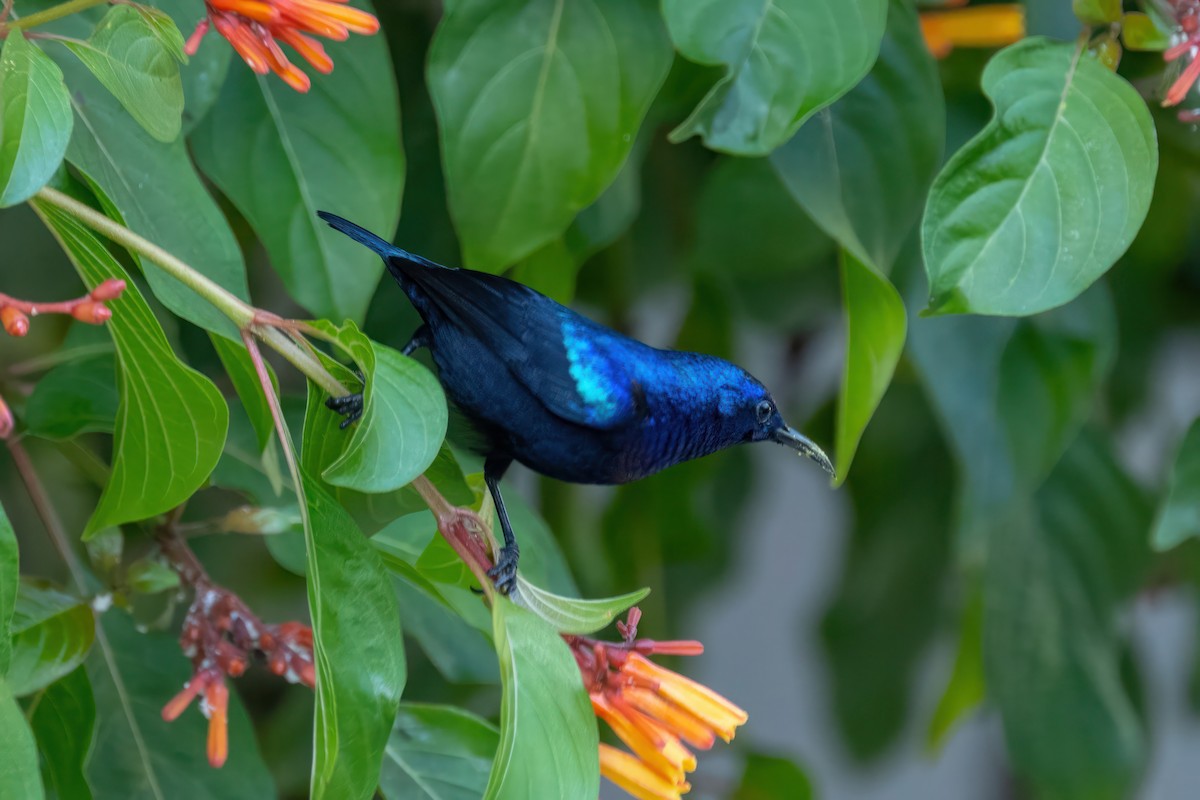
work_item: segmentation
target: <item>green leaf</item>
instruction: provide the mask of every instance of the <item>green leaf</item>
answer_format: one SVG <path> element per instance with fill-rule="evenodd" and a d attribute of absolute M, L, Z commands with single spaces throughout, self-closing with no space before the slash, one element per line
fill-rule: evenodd
<path fill-rule="evenodd" d="M 309 604 L 314 634 L 314 653 L 317 667 L 315 747 L 311 789 L 312 798 L 370 798 L 378 783 L 381 762 L 407 676 L 397 603 L 389 578 L 377 552 L 355 526 L 349 515 L 307 474 L 303 485 Z"/>
<path fill-rule="evenodd" d="M 1122 645 L 1117 632 L 1117 603 L 1138 585 L 1148 560 L 1144 533 L 1150 522 L 1150 507 L 1095 436 L 1081 436 L 1032 503 L 1016 505 L 995 521 L 985 576 L 984 663 L 989 697 L 1001 712 L 1010 756 L 1018 773 L 1031 782 L 1037 796 L 1102 800 L 1128 797 L 1142 773 L 1147 750 L 1142 725 L 1124 684 L 1120 667 Z"/>
<path fill-rule="evenodd" d="M 69 94 L 58 66 L 37 47 L 29 43 L 19 29 L 9 33 L 0 52 L 0 208 L 25 201 L 49 181 L 63 160 L 71 134 L 72 124 Z"/>
<path fill-rule="evenodd" d="M 169 54 L 179 63 L 186 65 L 189 59 L 185 52 L 185 43 L 182 35 L 173 18 L 166 12 L 151 5 L 137 4 L 131 6 L 143 19 L 150 31 Z"/>
<path fill-rule="evenodd" d="M 128 5 L 116 5 L 111 8 L 86 42 L 64 41 L 64 45 L 74 53 L 151 136 L 161 142 L 171 142 L 179 136 L 184 99 L 178 63 L 172 49 L 164 42 L 161 27 L 152 25 L 147 15 Z M 182 56 L 182 41 L 176 48 Z"/>
<path fill-rule="evenodd" d="M 18 596 L 19 582 L 19 547 L 10 521 L 2 505 L 0 505 L 0 676 L 7 674 L 12 655 L 12 619 Z"/>
<path fill-rule="evenodd" d="M 794 198 L 822 229 L 861 261 L 887 274 L 920 216 L 922 204 L 942 159 L 945 133 L 945 110 L 942 89 L 935 63 L 924 42 L 916 13 L 907 0 L 890 0 L 886 33 L 872 71 L 843 98 L 818 114 L 770 157 L 770 162 Z"/>
<path fill-rule="evenodd" d="M 22 580 L 12 621 L 12 654 L 7 676 L 9 689 L 15 696 L 24 696 L 47 686 L 73 670 L 82 663 L 92 645 L 95 627 L 91 608 L 76 598 L 58 591 L 46 584 Z"/>
<path fill-rule="evenodd" d="M 588 600 L 560 596 L 539 588 L 518 574 L 516 590 L 509 597 L 515 604 L 537 615 L 547 622 L 553 629 L 566 634 L 590 634 L 605 628 L 622 613 L 642 600 L 651 592 L 646 588 L 615 597 Z"/>
<path fill-rule="evenodd" d="M 1088 25 L 1108 25 L 1122 19 L 1122 0 L 1072 0 L 1072 8 L 1075 15 L 1083 22 Z"/>
<path fill-rule="evenodd" d="M 30 723 L 45 764 L 45 774 L 57 797 L 72 800 L 92 800 L 92 793 L 84 774 L 84 766 L 90 750 L 96 722 L 96 709 L 91 685 L 84 667 L 79 665 L 75 670 L 49 686 L 33 702 Z"/>
<path fill-rule="evenodd" d="M 942 422 L 944 432 L 963 470 L 960 526 L 960 554 L 968 563 L 983 560 L 987 533 L 996 518 L 1020 498 L 1035 490 L 1076 434 L 1095 403 L 1099 386 L 1112 367 L 1116 343 L 1113 302 L 1103 287 L 1095 287 L 1066 307 L 1019 322 L 1002 318 L 956 317 L 921 318 L 910 321 L 910 354 Z"/>
<path fill-rule="evenodd" d="M 1114 264 L 1127 248 L 1147 214 L 1159 161 L 1154 126 L 1144 101 L 1128 83 L 1092 59 L 1081 57 L 1074 46 L 1032 37 L 1002 51 L 992 59 L 983 75 L 983 90 L 992 99 L 997 113 L 987 127 L 952 157 L 934 183 L 928 199 L 923 226 L 923 246 L 930 288 L 930 314 L 971 313 L 1022 316 L 1057 307 L 1076 297 Z"/>
<path fill-rule="evenodd" d="M 509 276 L 514 280 L 540 292 L 563 304 L 569 304 L 574 297 L 576 274 L 580 263 L 572 252 L 563 237 L 550 242 L 520 261 L 514 268 Z"/>
<path fill-rule="evenodd" d="M 328 53 L 337 66 L 330 75 L 314 75 L 310 92 L 300 95 L 273 76 L 258 76 L 238 65 L 226 81 L 219 101 L 191 136 L 196 162 L 247 219 L 264 243 L 272 263 L 292 296 L 315 316 L 362 321 L 384 268 L 376 254 L 332 231 L 316 215 L 317 210 L 331 210 L 387 237 L 394 230 L 399 213 L 405 173 L 397 90 L 384 36 L 328 43 Z"/>
<path fill-rule="evenodd" d="M 499 596 L 493 607 L 493 633 L 501 670 L 503 692 L 501 704 L 501 735 L 484 796 L 486 800 L 530 797 L 532 792 L 545 797 L 593 797 L 599 793 L 598 736 L 597 725 L 576 663 L 563 639 L 546 622 Z"/>
<path fill-rule="evenodd" d="M 812 800 L 814 794 L 810 780 L 803 769 L 790 759 L 754 753 L 747 758 L 746 765 L 740 784 L 732 796 L 732 800 L 774 800 L 785 797 L 795 800 Z"/>
<path fill-rule="evenodd" d="M 169 510 L 183 502 L 205 483 L 222 453 L 228 422 L 228 408 L 217 388 L 203 375 L 187 366 L 175 356 L 150 308 L 109 251 L 77 220 L 56 207 L 35 200 L 35 209 L 53 232 L 86 284 L 93 288 L 107 278 L 125 279 L 129 285 L 120 297 L 108 303 L 113 315 L 107 326 L 117 349 L 121 401 L 116 420 L 111 477 L 84 532 L 85 539 L 105 527 L 148 518 Z"/>
<path fill-rule="evenodd" d="M 167 565 L 150 557 L 146 557 L 138 560 L 131 564 L 126 573 L 126 579 L 131 590 L 144 594 L 153 594 L 179 587 L 180 581 L 178 573 Z"/>
<path fill-rule="evenodd" d="M 614 179 L 632 147 L 637 130 L 670 65 L 671 51 L 656 3 L 651 0 L 534 0 L 461 0 L 448 6 L 430 49 L 427 78 L 440 129 L 450 209 L 463 246 L 465 264 L 477 269 L 499 271 L 561 235 L 581 209 L 593 202 Z"/>
<path fill-rule="evenodd" d="M 71 87 L 76 121 L 66 159 L 85 176 L 107 215 L 179 258 L 241 299 L 248 299 L 243 256 L 226 219 L 196 173 L 181 137 L 168 144 L 153 139 L 79 61 L 64 51 L 57 60 Z M 194 324 L 237 341 L 239 337 L 236 327 L 207 301 L 159 268 L 148 266 L 144 270 L 151 289 L 169 310 Z M 86 15 L 74 15 L 59 22 L 64 33 L 77 36 L 87 35 Z M 188 15 L 195 16 L 194 5 L 189 5 Z"/>
<path fill-rule="evenodd" d="M 252 361 L 244 345 L 210 333 L 210 339 L 224 368 L 230 379 L 255 431 L 260 452 L 266 448 L 274 431 L 270 407 L 259 383 Z M 278 383 L 273 369 L 267 364 L 267 370 L 271 377 L 273 386 L 278 390 Z"/>
<path fill-rule="evenodd" d="M 497 729 L 483 719 L 455 707 L 405 703 L 401 705 L 388 745 L 380 779 L 380 789 L 386 800 L 475 800 L 483 795 L 499 737 Z"/>
<path fill-rule="evenodd" d="M 182 689 L 191 676 L 191 666 L 181 652 L 177 636 L 165 633 L 139 634 L 130 618 L 117 611 L 101 616 L 96 645 L 86 664 L 95 699 L 97 728 L 86 772 L 95 800 L 259 800 L 277 795 L 272 779 L 260 755 L 253 728 L 235 689 L 229 691 L 229 757 L 221 769 L 212 769 L 205 758 L 208 722 L 198 708 L 190 708 L 170 724 L 162 719 L 161 708 Z"/>
<path fill-rule="evenodd" d="M 926 745 L 931 754 L 936 754 L 947 740 L 948 736 L 963 718 L 982 704 L 986 696 L 986 686 L 983 661 L 983 620 L 984 612 L 982 592 L 976 587 L 968 598 L 962 617 L 957 650 L 952 673 L 933 714 L 926 737 Z"/>
<path fill-rule="evenodd" d="M 679 52 L 690 60 L 707 65 L 724 65 L 728 70 L 683 124 L 670 133 L 673 142 L 699 134 L 711 149 L 746 156 L 764 156 L 789 139 L 812 114 L 840 97 L 862 79 L 876 59 L 885 24 L 888 0 L 767 0 L 664 0 L 663 13 Z"/>
<path fill-rule="evenodd" d="M 1123 15 L 1121 32 L 1122 41 L 1128 49 L 1138 51 L 1160 52 L 1168 48 L 1170 44 L 1169 32 L 1163 31 L 1156 23 L 1155 19 L 1146 14 L 1138 12 L 1130 12 Z"/>
<path fill-rule="evenodd" d="M 0 797 L 34 800 L 45 796 L 34 737 L 18 703 L 4 678 L 0 676 L 0 753 L 4 754 L 0 761 Z"/>
<path fill-rule="evenodd" d="M 68 362 L 53 369 L 39 380 L 27 404 L 25 419 L 28 433 L 47 439 L 65 440 L 87 432 L 112 433 L 119 405 L 116 364 L 113 355 L 102 355 Z"/>
<path fill-rule="evenodd" d="M 1156 551 L 1169 550 L 1191 537 L 1200 537 L 1200 420 L 1196 420 L 1190 427 L 1180 446 L 1171 473 L 1168 491 L 1160 507 L 1150 540 Z"/>
<path fill-rule="evenodd" d="M 321 477 L 330 484 L 368 493 L 385 493 L 404 487 L 425 471 L 433 462 L 445 437 L 448 415 L 444 391 L 431 372 L 415 360 L 369 339 L 351 322 L 340 328 L 324 321 L 315 321 L 312 325 L 337 339 L 338 345 L 352 357 L 365 377 L 363 413 L 338 458 L 323 469 Z"/>
<path fill-rule="evenodd" d="M 447 681 L 454 683 L 477 684 L 497 684 L 499 676 L 490 639 L 490 624 L 485 633 L 459 615 L 452 594 L 456 588 L 427 582 L 419 586 L 416 580 L 409 581 L 413 574 L 406 571 L 401 578 L 393 581 L 406 635 L 415 639 L 435 667 Z M 385 563 L 399 576 L 401 571 L 393 568 L 397 561 L 384 554 Z M 483 620 L 490 623 L 486 610 L 481 608 Z M 488 754 L 489 761 L 494 745 Z M 471 596 L 478 603 L 477 596 Z"/>
<path fill-rule="evenodd" d="M 216 102 L 226 78 L 234 51 L 221 36 L 207 35 L 200 42 L 197 52 L 186 60 L 186 66 L 180 69 L 185 102 L 183 112 L 183 131 L 185 136 L 203 119 Z M 196 6 L 192 0 L 149 0 L 148 4 L 139 4 L 140 8 L 155 7 L 170 16 L 179 30 L 191 32 L 197 24 Z"/>
<path fill-rule="evenodd" d="M 835 485 L 845 481 L 863 432 L 887 390 L 903 349 L 907 325 L 905 308 L 898 292 L 882 274 L 847 251 L 842 252 L 841 265 L 847 333 L 847 352 L 839 397 L 836 435 L 837 475 Z"/>

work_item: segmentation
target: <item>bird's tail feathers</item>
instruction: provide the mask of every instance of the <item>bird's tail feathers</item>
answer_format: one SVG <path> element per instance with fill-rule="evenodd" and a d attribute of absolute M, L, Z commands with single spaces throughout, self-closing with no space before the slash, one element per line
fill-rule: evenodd
<path fill-rule="evenodd" d="M 400 248 L 362 227 L 341 217 L 326 211 L 317 211 L 318 216 L 333 228 L 372 250 L 386 262 L 390 271 L 398 278 L 401 273 L 401 265 L 394 260 L 424 267 L 445 268 L 440 265 Z"/>

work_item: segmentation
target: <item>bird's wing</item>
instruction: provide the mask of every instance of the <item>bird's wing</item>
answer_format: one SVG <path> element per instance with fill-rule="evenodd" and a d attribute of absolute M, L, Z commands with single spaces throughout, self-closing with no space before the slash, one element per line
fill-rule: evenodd
<path fill-rule="evenodd" d="M 565 420 L 596 429 L 612 430 L 640 418 L 646 410 L 640 386 L 630 375 L 621 351 L 633 343 L 525 286 L 502 277 L 463 269 L 433 269 L 416 265 L 402 265 L 405 274 L 453 324 L 466 328 L 485 343 L 509 368 L 513 375 L 552 413 Z"/>

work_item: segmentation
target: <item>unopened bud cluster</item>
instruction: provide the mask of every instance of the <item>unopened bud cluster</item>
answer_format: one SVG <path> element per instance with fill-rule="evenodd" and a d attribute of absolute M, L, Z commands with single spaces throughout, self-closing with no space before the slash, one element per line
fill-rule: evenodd
<path fill-rule="evenodd" d="M 46 314 L 67 314 L 84 323 L 97 325 L 102 324 L 112 317 L 112 313 L 106 303 L 119 297 L 126 288 L 126 281 L 119 279 L 107 279 L 85 296 L 69 301 L 49 303 L 37 303 L 19 300 L 0 293 L 0 324 L 9 335 L 23 338 L 29 331 L 30 317 Z"/>

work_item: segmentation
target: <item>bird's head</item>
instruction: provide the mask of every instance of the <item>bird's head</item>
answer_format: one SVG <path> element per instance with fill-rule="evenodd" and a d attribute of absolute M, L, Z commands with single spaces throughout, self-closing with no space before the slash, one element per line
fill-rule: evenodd
<path fill-rule="evenodd" d="M 835 472 L 832 462 L 818 445 L 785 423 L 774 400 L 766 388 L 755 379 L 745 373 L 746 380 L 737 392 L 737 400 L 732 403 L 732 415 L 740 429 L 745 431 L 744 441 L 772 441 L 785 446 L 814 461 L 833 477 Z"/>

